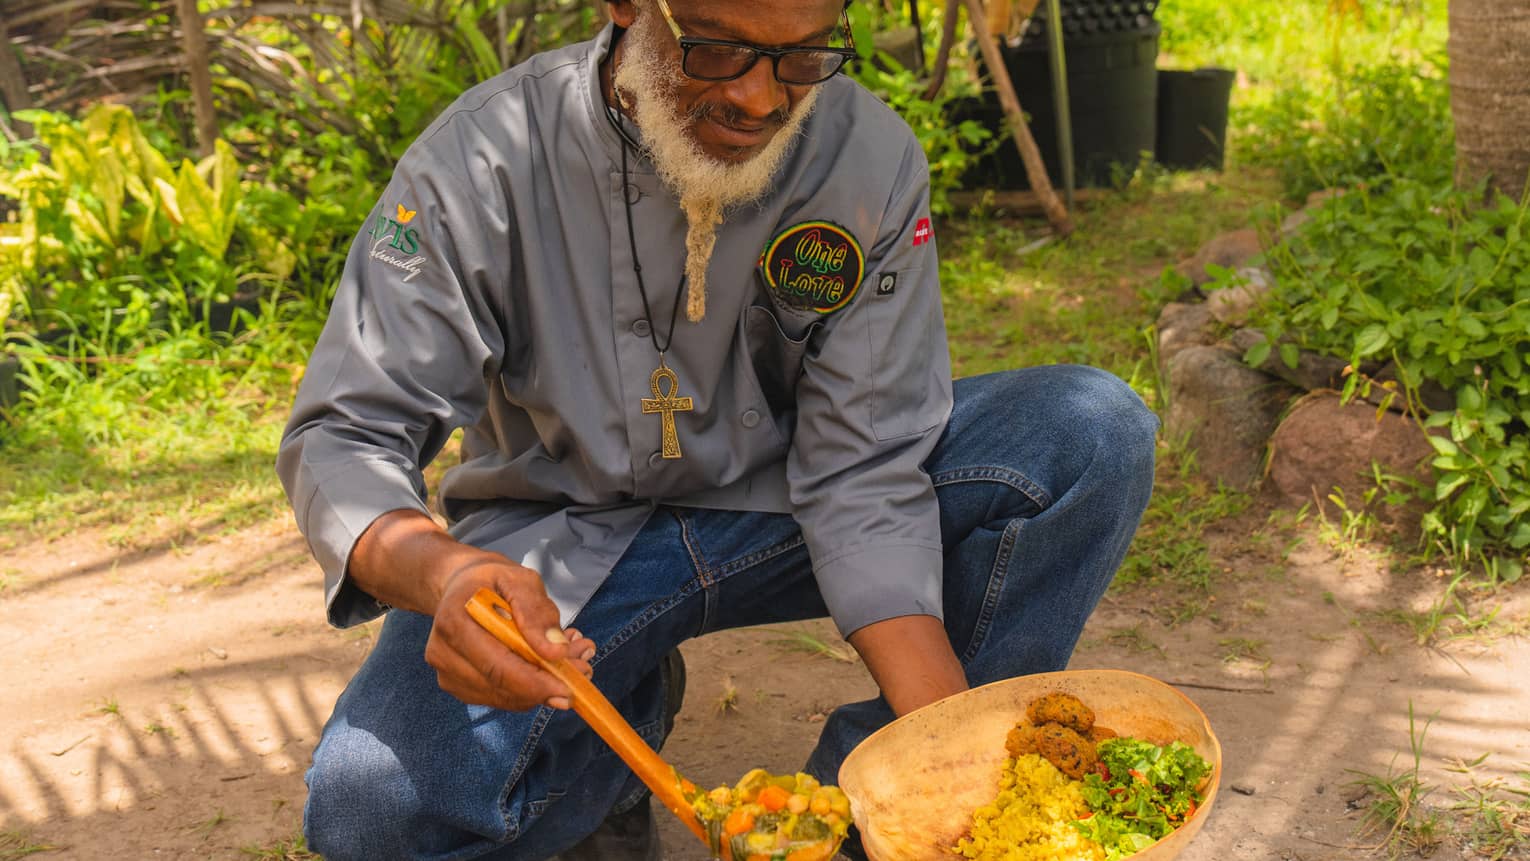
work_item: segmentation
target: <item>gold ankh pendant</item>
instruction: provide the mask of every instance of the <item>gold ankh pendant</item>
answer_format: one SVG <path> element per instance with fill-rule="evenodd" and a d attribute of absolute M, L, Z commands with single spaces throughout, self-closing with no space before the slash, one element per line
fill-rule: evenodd
<path fill-rule="evenodd" d="M 641 400 L 641 409 L 644 414 L 660 413 L 662 425 L 662 441 L 661 454 L 664 459 L 681 459 L 682 455 L 674 418 L 674 412 L 694 410 L 692 397 L 676 397 L 678 390 L 678 379 L 674 372 L 666 366 L 661 358 L 660 366 L 651 375 L 651 387 L 654 398 Z M 668 380 L 668 390 L 661 392 L 661 382 Z"/>

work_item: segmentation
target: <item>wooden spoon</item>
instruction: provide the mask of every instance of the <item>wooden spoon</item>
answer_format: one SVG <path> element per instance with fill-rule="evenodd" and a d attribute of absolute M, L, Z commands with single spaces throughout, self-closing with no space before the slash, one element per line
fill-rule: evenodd
<path fill-rule="evenodd" d="M 596 686 L 566 660 L 548 661 L 532 649 L 513 619 L 510 605 L 501 597 L 489 589 L 481 589 L 467 602 L 466 609 L 478 623 L 523 659 L 551 673 L 570 688 L 572 707 L 650 789 L 656 797 L 700 839 L 717 859 L 719 849 L 713 847 L 708 832 L 681 791 L 679 773 L 644 741 Z M 795 861 L 826 861 L 837 853 L 841 840 L 837 838 L 793 851 L 789 857 Z M 730 841 L 723 841 L 720 850 L 720 861 L 733 861 Z M 767 856 L 750 855 L 749 861 Z"/>
<path fill-rule="evenodd" d="M 650 789 L 655 797 L 690 829 L 700 840 L 711 848 L 707 832 L 681 791 L 677 771 L 646 743 L 595 685 L 566 660 L 549 661 L 533 650 L 513 620 L 509 604 L 499 595 L 488 589 L 481 589 L 468 601 L 467 610 L 478 623 L 523 659 L 549 672 L 570 688 L 572 708 L 618 755 Z"/>

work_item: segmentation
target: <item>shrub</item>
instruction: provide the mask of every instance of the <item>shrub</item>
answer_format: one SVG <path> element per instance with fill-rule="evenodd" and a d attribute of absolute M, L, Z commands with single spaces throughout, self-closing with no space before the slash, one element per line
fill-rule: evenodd
<path fill-rule="evenodd" d="M 1529 206 L 1500 196 L 1493 206 L 1481 207 L 1482 189 L 1455 189 L 1449 182 L 1394 175 L 1370 186 L 1360 185 L 1320 206 L 1302 232 L 1267 255 L 1278 284 L 1260 322 L 1270 343 L 1286 342 L 1347 359 L 1352 369 L 1343 393 L 1349 398 L 1375 384 L 1366 372 L 1384 363 L 1393 367 L 1408 408 L 1433 433 L 1435 484 L 1427 493 L 1434 506 L 1423 521 L 1426 536 L 1464 562 L 1487 554 L 1493 579 L 1517 580 L 1530 542 L 1530 245 L 1522 240 Z M 1454 408 L 1432 412 L 1419 401 L 1419 389 L 1428 380 L 1453 394 Z"/>

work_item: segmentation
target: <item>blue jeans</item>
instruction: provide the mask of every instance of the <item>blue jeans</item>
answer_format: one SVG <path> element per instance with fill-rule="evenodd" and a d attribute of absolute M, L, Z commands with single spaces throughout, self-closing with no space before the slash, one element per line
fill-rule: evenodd
<path fill-rule="evenodd" d="M 971 685 L 1065 667 L 1084 624 L 1126 552 L 1151 492 L 1157 419 L 1125 384 L 1110 374 L 1082 366 L 1053 366 L 957 380 L 951 422 L 926 466 L 937 491 L 944 548 L 944 624 Z M 329 859 L 546 859 L 577 843 L 611 814 L 634 807 L 646 790 L 576 714 L 544 708 L 518 714 L 463 704 L 440 690 L 422 655 L 431 619 L 397 610 L 389 614 L 373 651 L 339 699 L 314 755 L 304 824 L 309 846 Z M 789 515 L 661 507 L 573 624 L 599 645 L 593 679 L 651 745 L 660 746 L 664 708 L 660 658 L 689 638 L 729 628 L 826 616 L 800 532 Z M 805 770 L 832 783 L 844 758 L 861 740 L 894 717 L 881 698 L 841 706 L 828 718 Z"/>

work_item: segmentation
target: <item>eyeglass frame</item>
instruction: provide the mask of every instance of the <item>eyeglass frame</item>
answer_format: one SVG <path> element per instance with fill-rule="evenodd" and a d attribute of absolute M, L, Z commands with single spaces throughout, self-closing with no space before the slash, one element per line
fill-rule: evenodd
<path fill-rule="evenodd" d="M 690 36 L 685 35 L 675 20 L 666 0 L 656 0 L 656 4 L 682 50 L 681 64 L 682 72 L 695 80 L 714 82 L 737 80 L 750 72 L 764 55 L 772 60 L 772 74 L 777 82 L 787 86 L 810 86 L 822 83 L 840 73 L 849 62 L 859 56 L 852 37 L 847 13 L 842 11 L 841 17 L 846 43 L 844 47 L 793 46 L 781 48 L 767 48 L 743 42 Z M 685 69 L 691 49 L 704 46 L 740 48 L 753 52 L 753 57 L 738 73 L 724 77 L 705 77 L 693 75 Z M 841 59 L 841 64 L 828 74 L 814 81 L 800 82 L 783 80 L 780 76 L 779 60 L 788 55 L 808 52 L 837 54 Z"/>

